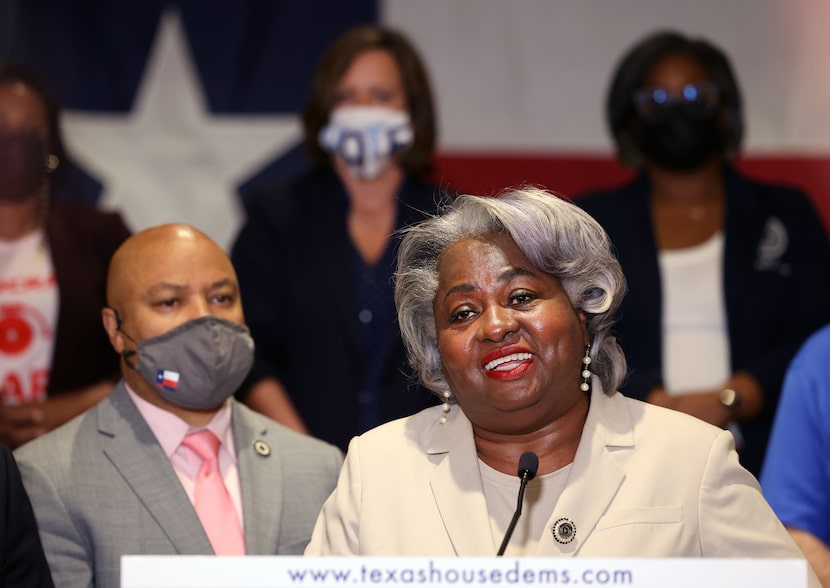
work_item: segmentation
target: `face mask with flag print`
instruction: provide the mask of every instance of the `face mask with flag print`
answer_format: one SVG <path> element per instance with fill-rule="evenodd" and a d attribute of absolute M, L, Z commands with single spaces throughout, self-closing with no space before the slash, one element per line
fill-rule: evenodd
<path fill-rule="evenodd" d="M 135 365 L 129 363 L 164 398 L 177 406 L 198 410 L 210 410 L 219 406 L 236 391 L 252 367 L 254 356 L 254 343 L 246 326 L 213 316 L 203 316 L 183 324 L 159 336 L 137 342 L 139 362 Z"/>
<path fill-rule="evenodd" d="M 374 179 L 390 165 L 394 155 L 410 147 L 414 139 L 414 135 L 407 111 L 378 106 L 344 106 L 338 108 L 331 113 L 329 124 L 321 130 L 319 138 L 321 146 L 330 152 L 339 156 L 353 175 L 364 180 Z"/>

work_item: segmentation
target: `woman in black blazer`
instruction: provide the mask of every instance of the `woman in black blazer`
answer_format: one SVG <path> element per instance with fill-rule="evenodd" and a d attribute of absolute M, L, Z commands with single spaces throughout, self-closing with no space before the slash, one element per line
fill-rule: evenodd
<path fill-rule="evenodd" d="M 288 426 L 338 445 L 343 451 L 352 437 L 378 424 L 413 413 L 434 403 L 433 396 L 410 379 L 394 311 L 392 276 L 395 267 L 397 240 L 394 232 L 434 214 L 441 189 L 424 181 L 431 170 L 436 128 L 431 89 L 423 63 L 412 44 L 400 33 L 375 24 L 353 28 L 336 39 L 320 60 L 304 114 L 305 139 L 313 164 L 311 170 L 276 190 L 259 192 L 247 202 L 248 218 L 233 247 L 232 257 L 240 282 L 246 319 L 256 344 L 256 362 L 248 384 L 239 397 L 251 407 Z"/>
<path fill-rule="evenodd" d="M 621 161 L 641 172 L 633 182 L 618 188 L 577 198 L 575 202 L 595 217 L 611 236 L 630 287 L 620 309 L 617 333 L 631 370 L 623 393 L 693 415 L 734 431 L 743 465 L 757 475 L 760 469 L 786 366 L 806 337 L 830 318 L 830 248 L 820 219 L 806 194 L 793 188 L 754 181 L 737 173 L 729 163 L 739 152 L 743 131 L 740 91 L 726 56 L 710 43 L 662 31 L 641 41 L 624 57 L 613 78 L 607 102 L 608 120 Z"/>

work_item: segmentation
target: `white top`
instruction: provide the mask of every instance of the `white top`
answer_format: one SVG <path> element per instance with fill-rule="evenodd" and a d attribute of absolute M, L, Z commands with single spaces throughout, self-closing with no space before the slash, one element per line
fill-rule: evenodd
<path fill-rule="evenodd" d="M 706 242 L 689 248 L 659 252 L 659 261 L 663 302 L 662 312 L 663 338 L 663 379 L 665 388 L 670 395 L 708 391 L 722 386 L 731 373 L 728 331 L 722 280 L 724 233 L 718 232 Z"/>
<path fill-rule="evenodd" d="M 554 472 L 530 480 L 526 487 L 523 503 L 522 513 L 504 553 L 505 556 L 516 556 L 531 555 L 537 552 L 540 538 L 545 537 L 546 525 L 566 484 L 572 463 Z M 520 481 L 517 475 L 513 476 L 497 471 L 479 459 L 479 466 L 487 508 L 490 518 L 490 526 L 495 546 L 500 547 L 516 508 Z M 546 539 L 551 538 L 549 531 Z"/>
<path fill-rule="evenodd" d="M 45 400 L 54 349 L 54 337 L 58 316 L 58 287 L 50 254 L 43 231 L 37 230 L 13 241 L 0 241 L 0 389 L 2 393 L 2 404 L 14 405 Z"/>

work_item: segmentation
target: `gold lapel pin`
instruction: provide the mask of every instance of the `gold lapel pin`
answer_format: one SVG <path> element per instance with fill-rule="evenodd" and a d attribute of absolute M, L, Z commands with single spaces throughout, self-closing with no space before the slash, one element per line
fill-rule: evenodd
<path fill-rule="evenodd" d="M 256 440 L 253 445 L 255 452 L 264 457 L 268 457 L 271 453 L 271 449 L 269 445 L 265 442 L 261 440 Z"/>

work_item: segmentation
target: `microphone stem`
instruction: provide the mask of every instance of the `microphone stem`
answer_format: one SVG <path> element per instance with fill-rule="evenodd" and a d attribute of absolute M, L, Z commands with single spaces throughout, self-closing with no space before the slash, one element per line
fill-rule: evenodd
<path fill-rule="evenodd" d="M 501 545 L 496 556 L 502 556 L 508 544 L 518 520 L 522 512 L 523 498 L 527 484 L 529 480 L 529 474 L 526 470 L 522 476 L 518 494 L 517 507 L 509 525 Z"/>

